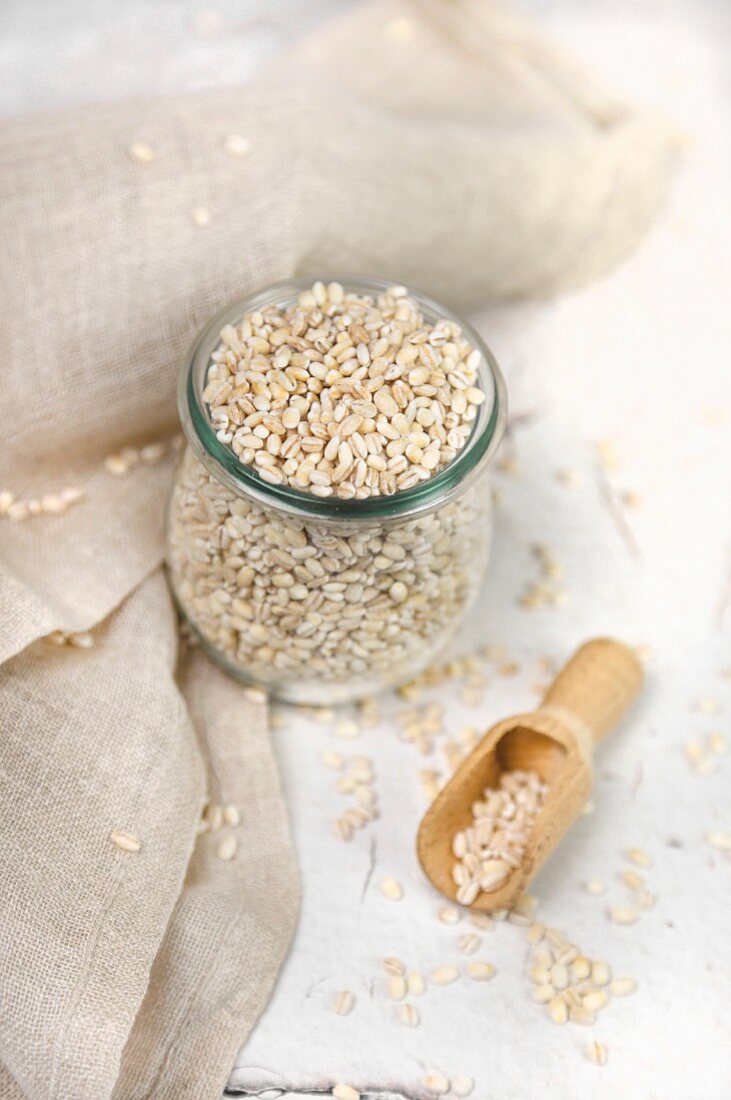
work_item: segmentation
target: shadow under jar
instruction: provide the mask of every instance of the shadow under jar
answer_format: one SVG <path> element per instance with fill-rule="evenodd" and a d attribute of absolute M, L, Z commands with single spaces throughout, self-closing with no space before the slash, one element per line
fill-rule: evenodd
<path fill-rule="evenodd" d="M 502 436 L 507 414 L 504 381 L 492 354 L 472 328 L 442 306 L 410 288 L 407 292 L 428 325 L 444 320 L 457 325 L 480 357 L 477 384 L 485 393 L 465 445 L 445 468 L 401 492 L 358 499 L 329 498 L 263 480 L 255 465 L 245 465 L 217 434 L 203 395 L 210 365 L 224 325 L 237 325 L 245 315 L 293 303 L 313 280 L 292 278 L 230 305 L 209 323 L 198 338 L 179 378 L 179 412 L 187 441 L 168 506 L 167 559 L 172 590 L 180 610 L 210 657 L 239 680 L 263 687 L 280 699 L 309 704 L 333 704 L 351 701 L 408 680 L 430 665 L 454 636 L 480 589 L 489 558 L 492 529 L 492 499 L 485 474 Z M 380 279 L 339 278 L 346 292 L 376 299 L 392 285 Z"/>

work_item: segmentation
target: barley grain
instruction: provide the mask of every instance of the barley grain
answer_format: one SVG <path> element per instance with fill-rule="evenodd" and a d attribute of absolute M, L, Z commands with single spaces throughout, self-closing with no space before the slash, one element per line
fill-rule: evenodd
<path fill-rule="evenodd" d="M 360 728 L 356 722 L 351 720 L 342 720 L 335 725 L 334 733 L 340 738 L 350 740 L 358 738 L 361 732 Z"/>
<path fill-rule="evenodd" d="M 607 993 L 602 990 L 591 991 L 583 996 L 582 1001 L 582 1007 L 590 1011 L 595 1012 L 600 1010 L 607 1005 L 609 999 Z"/>
<path fill-rule="evenodd" d="M 140 448 L 139 454 L 140 462 L 146 465 L 152 465 L 162 460 L 166 452 L 166 445 L 162 442 L 153 442 Z"/>
<path fill-rule="evenodd" d="M 423 975 L 418 972 L 413 972 L 408 975 L 407 984 L 408 996 L 419 997 L 423 996 L 426 990 L 426 984 Z"/>
<path fill-rule="evenodd" d="M 216 853 L 218 858 L 223 861 L 229 861 L 233 859 L 236 853 L 238 843 L 236 837 L 230 834 L 221 839 L 218 845 Z"/>
<path fill-rule="evenodd" d="M 418 1010 L 412 1005 L 408 1003 L 404 1003 L 396 1006 L 397 1015 L 399 1020 L 404 1027 L 414 1028 L 418 1026 L 420 1022 L 420 1016 Z"/>
<path fill-rule="evenodd" d="M 550 969 L 554 961 L 553 953 L 550 946 L 546 943 L 541 943 L 532 953 L 532 961 L 535 966 Z"/>
<path fill-rule="evenodd" d="M 595 1022 L 595 1014 L 587 1008 L 579 1006 L 569 1008 L 569 1021 L 585 1026 L 592 1026 Z"/>
<path fill-rule="evenodd" d="M 534 1001 L 539 1004 L 547 1004 L 554 998 L 556 991 L 551 983 L 549 983 L 538 985 L 533 989 L 532 994 Z"/>
<path fill-rule="evenodd" d="M 578 948 L 574 945 L 569 944 L 560 948 L 557 955 L 557 962 L 560 964 L 567 965 L 572 963 L 579 955 Z"/>
<path fill-rule="evenodd" d="M 204 811 L 204 818 L 210 831 L 214 832 L 221 828 L 223 821 L 223 810 L 221 806 L 216 804 L 209 804 Z"/>
<path fill-rule="evenodd" d="M 430 979 L 433 984 L 440 986 L 445 986 L 451 984 L 459 978 L 459 970 L 453 966 L 443 966 L 437 968 L 431 972 Z"/>
<path fill-rule="evenodd" d="M 129 147 L 128 151 L 131 158 L 139 163 L 149 163 L 153 161 L 156 155 L 154 151 L 148 144 L 141 142 L 134 142 Z"/>
<path fill-rule="evenodd" d="M 121 477 L 126 475 L 129 471 L 130 467 L 129 463 L 122 458 L 120 454 L 113 454 L 106 457 L 104 461 L 105 467 L 110 474 Z"/>
<path fill-rule="evenodd" d="M 459 923 L 460 917 L 459 911 L 453 907 L 449 906 L 440 908 L 437 915 L 440 922 L 449 925 L 455 925 Z"/>
<path fill-rule="evenodd" d="M 356 784 L 365 785 L 372 783 L 374 779 L 372 764 L 363 762 L 358 763 L 352 760 L 348 768 L 348 775 Z"/>
<path fill-rule="evenodd" d="M 424 1087 L 431 1095 L 438 1096 L 445 1096 L 450 1090 L 450 1082 L 448 1078 L 439 1073 L 430 1073 L 424 1079 Z"/>
<path fill-rule="evenodd" d="M 67 508 L 66 504 L 59 495 L 51 494 L 45 494 L 40 500 L 40 507 L 42 513 L 51 515 L 63 513 Z"/>
<path fill-rule="evenodd" d="M 390 900 L 398 901 L 402 899 L 403 895 L 403 888 L 397 881 L 392 878 L 386 878 L 380 883 L 380 888 L 383 895 Z"/>
<path fill-rule="evenodd" d="M 480 891 L 480 881 L 464 882 L 457 891 L 456 898 L 459 904 L 469 907 L 476 899 Z"/>
<path fill-rule="evenodd" d="M 238 809 L 235 805 L 228 805 L 223 808 L 223 820 L 229 827 L 237 827 L 240 823 L 240 813 Z"/>
<path fill-rule="evenodd" d="M 598 1066 L 602 1066 L 606 1064 L 608 1057 L 608 1053 L 606 1047 L 598 1041 L 594 1040 L 585 1047 L 585 1053 L 588 1060 Z"/>
<path fill-rule="evenodd" d="M 404 977 L 398 975 L 390 977 L 388 984 L 388 989 L 389 997 L 395 1001 L 400 1001 L 405 998 L 407 991 L 407 985 Z"/>
<path fill-rule="evenodd" d="M 717 830 L 710 830 L 705 833 L 706 841 L 710 847 L 718 851 L 727 852 L 731 851 L 731 833 Z"/>
<path fill-rule="evenodd" d="M 210 213 L 208 209 L 201 206 L 197 206 L 191 210 L 191 218 L 195 225 L 202 227 L 208 224 L 210 220 Z"/>
<path fill-rule="evenodd" d="M 626 850 L 626 858 L 631 862 L 642 868 L 648 868 L 652 866 L 652 860 L 649 854 L 640 848 L 634 847 Z"/>
<path fill-rule="evenodd" d="M 474 910 L 469 913 L 469 920 L 472 925 L 483 931 L 494 932 L 496 927 L 495 919 L 495 910 L 492 915 Z"/>
<path fill-rule="evenodd" d="M 141 841 L 133 834 L 123 830 L 115 830 L 111 831 L 110 838 L 111 842 L 122 851 L 133 853 L 139 852 L 141 848 Z"/>
<path fill-rule="evenodd" d="M 569 1013 L 568 1006 L 563 998 L 559 996 L 553 996 L 548 1003 L 549 1014 L 554 1023 L 561 1025 L 567 1022 Z"/>
<path fill-rule="evenodd" d="M 589 978 L 592 972 L 592 962 L 585 956 L 579 956 L 570 963 L 572 975 L 578 982 Z"/>
<path fill-rule="evenodd" d="M 614 978 L 610 984 L 610 991 L 613 996 L 621 997 L 630 995 L 637 990 L 637 982 L 631 977 Z"/>
<path fill-rule="evenodd" d="M 684 751 L 688 760 L 694 767 L 699 768 L 705 763 L 706 758 L 704 749 L 701 743 L 694 741 L 687 741 L 684 746 Z"/>
<path fill-rule="evenodd" d="M 335 820 L 333 824 L 334 830 L 339 839 L 346 841 L 352 839 L 353 833 L 353 827 L 351 823 L 343 817 L 340 817 Z"/>
<path fill-rule="evenodd" d="M 333 1089 L 332 1093 L 334 1100 L 360 1100 L 361 1096 L 360 1092 L 351 1086 L 344 1084 L 336 1084 Z"/>
<path fill-rule="evenodd" d="M 355 1004 L 355 998 L 352 992 L 348 990 L 343 990 L 336 995 L 334 1003 L 334 1010 L 337 1015 L 342 1016 L 349 1015 Z"/>
<path fill-rule="evenodd" d="M 249 153 L 251 148 L 251 144 L 249 140 L 238 134 L 233 133 L 227 136 L 225 142 L 225 149 L 228 154 L 235 157 L 242 157 Z"/>
<path fill-rule="evenodd" d="M 635 923 L 639 918 L 639 914 L 635 908 L 628 906 L 614 906 L 609 908 L 608 913 L 610 920 L 614 923 L 624 925 L 630 925 Z"/>
<path fill-rule="evenodd" d="M 563 991 L 569 986 L 569 973 L 567 967 L 559 963 L 555 963 L 550 971 L 550 982 L 557 991 Z"/>
<path fill-rule="evenodd" d="M 603 986 L 608 985 L 611 980 L 611 971 L 607 963 L 602 960 L 594 962 L 591 969 L 591 980 L 598 986 Z"/>
<path fill-rule="evenodd" d="M 474 1088 L 474 1079 L 466 1075 L 456 1075 L 452 1080 L 452 1092 L 457 1097 L 464 1098 L 470 1096 Z"/>
<path fill-rule="evenodd" d="M 485 962 L 478 961 L 467 964 L 466 971 L 467 975 L 474 980 L 479 981 L 487 981 L 494 977 L 496 972 L 495 968 L 492 964 Z"/>
<path fill-rule="evenodd" d="M 458 942 L 458 948 L 461 954 L 469 956 L 475 954 L 481 946 L 482 942 L 481 938 L 477 935 L 473 933 L 467 933 L 459 937 Z"/>
<path fill-rule="evenodd" d="M 528 893 L 521 896 L 513 907 L 513 912 L 518 912 L 530 915 L 538 908 L 538 899 L 534 896 Z"/>
<path fill-rule="evenodd" d="M 527 936 L 529 943 L 536 944 L 541 941 L 545 933 L 545 926 L 539 922 L 533 922 L 528 930 Z"/>

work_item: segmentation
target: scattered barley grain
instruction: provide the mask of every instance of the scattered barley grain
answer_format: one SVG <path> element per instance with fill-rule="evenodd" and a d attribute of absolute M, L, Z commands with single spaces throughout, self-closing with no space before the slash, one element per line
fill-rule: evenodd
<path fill-rule="evenodd" d="M 348 990 L 344 990 L 337 994 L 334 1001 L 334 1010 L 337 1015 L 342 1016 L 349 1015 L 355 1004 L 355 998 L 352 992 Z"/>
<path fill-rule="evenodd" d="M 598 1066 L 602 1066 L 606 1064 L 608 1057 L 607 1048 L 600 1042 L 594 1040 L 585 1047 L 585 1053 L 588 1060 Z"/>
<path fill-rule="evenodd" d="M 439 1073 L 430 1073 L 424 1079 L 424 1086 L 431 1095 L 438 1096 L 445 1096 L 450 1090 L 450 1082 L 448 1078 Z"/>
<path fill-rule="evenodd" d="M 383 895 L 390 900 L 398 901 L 402 899 L 403 895 L 403 888 L 397 881 L 392 878 L 386 878 L 380 883 L 380 888 Z"/>
<path fill-rule="evenodd" d="M 333 1089 L 332 1093 L 334 1100 L 360 1100 L 361 1096 L 360 1092 L 351 1086 L 344 1084 L 336 1084 Z"/>
<path fill-rule="evenodd" d="M 639 918 L 639 913 L 633 907 L 627 906 L 614 906 L 609 908 L 608 913 L 610 920 L 614 923 L 624 925 L 630 925 L 635 923 Z"/>
<path fill-rule="evenodd" d="M 238 843 L 236 837 L 230 834 L 221 839 L 218 845 L 216 853 L 218 858 L 223 861 L 229 861 L 233 859 L 236 853 Z"/>
<path fill-rule="evenodd" d="M 123 830 L 115 830 L 111 831 L 110 838 L 111 842 L 122 851 L 133 853 L 139 852 L 141 848 L 141 841 L 133 834 Z"/>
<path fill-rule="evenodd" d="M 457 1097 L 464 1098 L 470 1096 L 474 1088 L 474 1081 L 472 1077 L 465 1075 L 457 1075 L 452 1080 L 452 1092 Z"/>

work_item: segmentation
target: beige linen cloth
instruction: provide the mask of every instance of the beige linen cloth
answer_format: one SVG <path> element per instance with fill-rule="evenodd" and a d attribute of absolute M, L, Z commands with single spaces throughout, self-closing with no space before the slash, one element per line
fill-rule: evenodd
<path fill-rule="evenodd" d="M 512 296 L 553 294 L 601 274 L 634 245 L 656 210 L 673 144 L 665 125 L 610 98 L 528 25 L 491 2 L 367 3 L 333 22 L 249 86 L 174 99 L 97 105 L 0 124 L 1 487 L 25 499 L 78 484 L 86 498 L 63 515 L 0 522 L 0 1097 L 33 1100 L 125 1100 L 217 1097 L 240 1046 L 267 1000 L 297 919 L 297 876 L 263 708 L 195 654 L 178 667 L 176 622 L 162 571 L 164 509 L 173 459 L 115 478 L 103 468 L 104 456 L 122 446 L 166 437 L 175 429 L 175 377 L 190 341 L 206 319 L 230 300 L 290 274 L 325 270 L 376 274 L 412 283 L 460 308 Z M 236 804 L 242 816 L 235 860 L 216 859 L 216 838 L 196 831 L 205 800 Z M 94 631 L 94 648 L 54 647 L 43 636 L 54 630 Z M 143 841 L 138 853 L 121 852 L 108 839 L 113 829 L 129 830 Z M 127 155 L 132 142 L 149 144 L 156 158 L 144 164 Z M 231 133 L 249 139 L 248 156 L 226 152 Z M 191 217 L 199 206 L 211 215 L 204 226 Z"/>

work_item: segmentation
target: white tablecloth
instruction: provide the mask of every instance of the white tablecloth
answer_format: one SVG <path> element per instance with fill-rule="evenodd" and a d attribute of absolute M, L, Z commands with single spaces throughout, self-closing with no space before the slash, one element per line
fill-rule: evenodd
<path fill-rule="evenodd" d="M 428 1072 L 474 1077 L 477 1100 L 544 1100 L 592 1095 L 593 1100 L 721 1100 L 731 1094 L 728 1030 L 730 859 L 707 844 L 707 830 L 730 830 L 728 758 L 708 753 L 709 774 L 697 774 L 684 755 L 684 743 L 727 730 L 731 707 L 731 384 L 729 382 L 727 24 L 721 3 L 530 3 L 560 37 L 602 68 L 619 89 L 665 108 L 688 133 L 687 150 L 669 208 L 637 256 L 599 286 L 558 302 L 487 311 L 475 320 L 502 363 L 510 388 L 513 430 L 495 479 L 499 500 L 494 558 L 488 586 L 457 647 L 462 654 L 487 643 L 503 645 L 519 673 L 509 678 L 485 662 L 488 684 L 478 702 L 464 702 L 459 682 L 452 682 L 426 694 L 443 704 L 445 732 L 437 737 L 437 750 L 431 759 L 402 740 L 392 714 L 407 704 L 386 698 L 382 722 L 353 741 L 340 739 L 332 728 L 285 708 L 276 734 L 303 876 L 303 909 L 297 937 L 273 999 L 240 1057 L 232 1084 L 265 1096 L 308 1095 L 340 1081 L 357 1086 L 368 1099 L 427 1096 L 421 1082 Z M 413 835 L 426 803 L 420 769 L 446 769 L 441 746 L 467 726 L 485 730 L 497 718 L 537 702 L 536 685 L 546 677 L 541 661 L 561 662 L 583 638 L 606 632 L 648 647 L 648 683 L 641 702 L 598 755 L 594 812 L 580 819 L 534 886 L 540 918 L 639 983 L 638 993 L 612 1003 L 593 1028 L 557 1027 L 531 1002 L 524 929 L 507 923 L 484 935 L 478 955 L 497 966 L 496 978 L 484 985 L 465 978 L 413 1001 L 421 1015 L 420 1027 L 406 1029 L 388 999 L 381 959 L 393 955 L 425 974 L 442 963 L 464 966 L 457 937 L 472 929 L 446 926 L 435 917 L 441 901 L 419 873 Z M 63 25 L 56 25 L 52 3 L 11 3 L 4 41 L 11 76 L 0 95 L 0 110 L 15 111 L 80 98 L 204 85 L 213 69 L 228 80 L 242 77 L 293 30 L 329 8 L 323 4 L 219 4 L 211 15 L 190 4 L 145 5 L 141 0 L 107 9 L 65 4 Z M 322 765 L 321 753 L 366 754 L 374 759 L 381 817 L 348 843 L 336 839 L 331 822 L 352 801 L 335 789 L 337 776 Z M 606 918 L 607 905 L 630 901 L 630 893 L 618 877 L 627 846 L 642 846 L 654 865 L 645 873 L 658 904 L 631 927 L 616 926 Z M 527 586 L 539 576 L 530 548 L 536 542 L 550 547 L 565 570 L 566 605 L 528 609 L 519 606 Z M 130 52 L 126 67 L 108 61 L 132 23 L 144 49 Z M 608 1061 L 601 1069 L 586 1059 L 583 1048 L 592 1037 L 608 1048 Z M 350 1016 L 333 1013 L 333 997 L 340 989 L 354 992 L 356 1003 Z M 385 876 L 402 884 L 404 898 L 390 902 L 378 889 Z M 601 878 L 608 887 L 602 898 L 581 889 L 585 879 Z M 220 28 L 235 32 L 237 49 L 221 45 Z M 54 46 L 28 65 L 45 33 Z M 89 24 L 104 9 L 105 35 Z"/>

